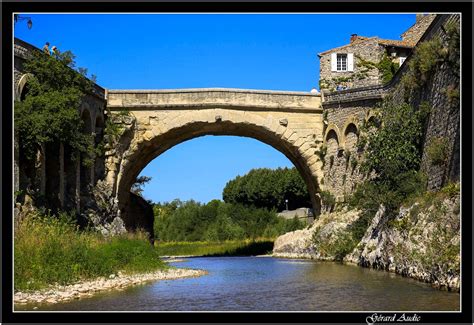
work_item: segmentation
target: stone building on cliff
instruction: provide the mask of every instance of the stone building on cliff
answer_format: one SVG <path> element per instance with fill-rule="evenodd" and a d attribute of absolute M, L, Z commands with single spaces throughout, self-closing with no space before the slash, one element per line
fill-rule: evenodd
<path fill-rule="evenodd" d="M 366 37 L 355 34 L 351 35 L 349 44 L 328 50 L 318 54 L 320 61 L 320 89 L 330 91 L 377 85 L 383 83 L 383 79 L 379 63 L 386 56 L 394 65 L 397 68 L 402 65 L 428 27 L 432 22 L 436 15 L 432 14 L 424 15 L 417 15 L 415 24 L 412 26 L 401 35 L 401 40 L 394 40 L 382 39 L 376 36 L 370 37 Z"/>
<path fill-rule="evenodd" d="M 423 154 L 420 169 L 427 177 L 427 190 L 438 190 L 450 182 L 459 182 L 460 176 L 460 69 L 454 62 L 456 57 L 460 59 L 454 48 L 448 49 L 454 42 L 446 32 L 449 26 L 460 28 L 460 14 L 439 14 L 437 15 L 418 16 L 415 24 L 402 35 L 404 41 L 415 45 L 406 59 L 406 63 L 401 65 L 389 83 L 382 83 L 377 71 L 374 71 L 372 84 L 367 84 L 368 80 L 355 80 L 349 89 L 335 91 L 334 80 L 338 77 L 332 77 L 333 86 L 322 90 L 323 98 L 322 104 L 325 118 L 324 139 L 325 148 L 324 181 L 325 189 L 334 195 L 339 202 L 353 192 L 357 185 L 365 179 L 359 168 L 363 153 L 357 145 L 362 125 L 374 120 L 374 112 L 385 98 L 390 98 L 394 104 L 407 103 L 417 109 L 422 103 L 430 107 L 430 113 L 424 132 L 422 148 Z M 433 66 L 428 79 L 414 92 L 406 91 L 402 78 L 410 73 L 410 64 L 415 57 L 413 50 L 420 47 L 422 43 L 438 40 L 442 51 L 437 53 L 440 58 Z M 326 59 L 333 53 L 353 53 L 354 57 L 361 52 L 355 52 L 354 48 L 371 55 L 371 50 L 363 47 L 373 44 L 374 40 L 355 41 L 349 46 L 332 50 L 326 54 Z M 321 78 L 336 75 L 340 72 L 331 72 L 327 66 L 331 61 L 327 61 L 325 66 L 321 61 Z M 434 147 L 443 152 L 443 158 L 438 164 L 429 156 Z M 351 72 L 341 72 L 342 75 L 354 76 L 359 69 L 357 60 Z M 442 58 L 443 52 L 452 52 L 450 60 Z"/>

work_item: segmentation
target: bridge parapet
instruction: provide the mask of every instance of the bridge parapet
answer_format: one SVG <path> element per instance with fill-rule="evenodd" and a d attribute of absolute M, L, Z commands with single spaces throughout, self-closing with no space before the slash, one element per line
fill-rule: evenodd
<path fill-rule="evenodd" d="M 162 90 L 108 90 L 108 106 L 112 111 L 126 107 L 136 109 L 147 109 L 151 108 L 156 109 L 179 109 L 202 108 L 216 108 L 214 107 L 251 110 L 300 111 L 321 111 L 321 96 L 303 92 L 270 91 L 266 90 L 228 89 L 224 88 L 204 88 L 202 89 L 184 89 Z"/>

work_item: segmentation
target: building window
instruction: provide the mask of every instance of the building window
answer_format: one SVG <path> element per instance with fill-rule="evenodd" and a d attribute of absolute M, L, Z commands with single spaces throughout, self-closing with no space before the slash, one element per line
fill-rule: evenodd
<path fill-rule="evenodd" d="M 345 71 L 349 70 L 347 68 L 347 54 L 337 54 L 337 71 Z"/>
<path fill-rule="evenodd" d="M 339 54 L 335 52 L 331 53 L 331 71 L 335 72 L 339 72 L 354 71 L 354 54 L 352 53 L 341 53 Z"/>
<path fill-rule="evenodd" d="M 406 57 L 400 57 L 399 60 L 399 66 L 401 66 L 403 64 L 406 59 Z"/>

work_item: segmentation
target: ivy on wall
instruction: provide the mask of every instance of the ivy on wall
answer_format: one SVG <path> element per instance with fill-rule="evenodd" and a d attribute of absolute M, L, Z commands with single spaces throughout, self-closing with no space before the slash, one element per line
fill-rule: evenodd
<path fill-rule="evenodd" d="M 28 90 L 22 101 L 15 101 L 14 107 L 15 129 L 18 135 L 20 150 L 27 160 L 33 160 L 41 146 L 48 143 L 61 142 L 72 148 L 73 160 L 82 155 L 82 163 L 87 166 L 91 165 L 96 154 L 96 150 L 91 134 L 84 134 L 83 129 L 84 124 L 78 113 L 83 98 L 92 91 L 92 82 L 86 78 L 86 69 L 76 69 L 73 52 L 66 51 L 55 56 L 50 56 L 38 51 L 33 51 L 24 64 L 24 72 L 32 75 L 25 86 Z"/>

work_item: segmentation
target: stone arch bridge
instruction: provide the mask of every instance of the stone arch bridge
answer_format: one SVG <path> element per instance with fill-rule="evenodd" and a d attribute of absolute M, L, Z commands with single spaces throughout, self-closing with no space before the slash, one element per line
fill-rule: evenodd
<path fill-rule="evenodd" d="M 327 172 L 322 166 L 326 163 L 321 160 L 321 146 L 333 144 L 333 133 L 339 130 L 323 119 L 322 95 L 302 92 L 213 88 L 209 89 L 139 90 L 107 90 L 95 84 L 92 93 L 87 95 L 78 111 L 84 124 L 84 132 L 92 134 L 96 144 L 102 143 L 102 137 L 107 137 L 105 157 L 97 157 L 92 167 L 84 167 L 79 160 L 73 162 L 70 158 L 71 150 L 61 144 L 50 145 L 44 149 L 37 163 L 38 169 L 30 176 L 22 166 L 21 155 L 15 136 L 14 182 L 15 190 L 26 189 L 28 184 L 38 187 L 40 194 L 48 194 L 55 205 L 62 208 L 85 212 L 91 195 L 90 190 L 99 180 L 104 179 L 120 209 L 121 215 L 129 229 L 140 227 L 149 230 L 153 222 L 144 217 L 151 209 L 146 201 L 130 193 L 130 188 L 142 169 L 152 160 L 168 149 L 186 140 L 205 135 L 229 135 L 250 137 L 266 143 L 283 153 L 297 168 L 307 185 L 310 193 L 313 209 L 317 214 L 320 209 L 320 199 L 318 193 L 325 187 L 332 190 L 332 183 L 322 184 Z M 29 52 L 40 50 L 15 37 L 14 84 L 15 100 L 21 101 L 27 92 L 29 75 L 24 73 L 23 64 Z M 105 129 L 111 120 L 121 131 L 111 137 Z M 346 132 L 342 128 L 337 140 L 338 151 L 344 145 Z M 192 168 L 192 157 L 188 166 Z"/>
<path fill-rule="evenodd" d="M 302 92 L 230 89 L 209 89 L 145 90 L 107 90 L 107 106 L 111 120 L 120 125 L 121 134 L 113 140 L 106 154 L 106 181 L 113 189 L 113 194 L 118 201 L 122 216 L 126 223 L 134 223 L 131 216 L 137 212 L 130 193 L 130 188 L 141 171 L 149 162 L 170 148 L 186 140 L 205 135 L 229 135 L 250 137 L 270 145 L 285 155 L 296 167 L 308 186 L 314 211 L 320 211 L 320 201 L 318 193 L 321 189 L 323 175 L 322 162 L 316 153 L 323 143 L 324 125 L 320 95 Z M 192 168 L 192 157 L 189 158 L 189 168 Z"/>

